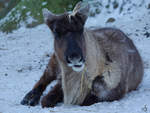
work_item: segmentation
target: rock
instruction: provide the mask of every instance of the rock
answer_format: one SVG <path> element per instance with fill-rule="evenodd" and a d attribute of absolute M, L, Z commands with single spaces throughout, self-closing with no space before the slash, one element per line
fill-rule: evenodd
<path fill-rule="evenodd" d="M 150 9 L 150 4 L 149 2 L 147 10 L 148 9 Z"/>
<path fill-rule="evenodd" d="M 115 22 L 115 18 L 112 17 L 110 18 L 106 21 L 106 23 L 110 23 Z"/>
<path fill-rule="evenodd" d="M 150 37 L 150 33 L 148 32 L 144 33 L 144 34 L 148 39 Z"/>

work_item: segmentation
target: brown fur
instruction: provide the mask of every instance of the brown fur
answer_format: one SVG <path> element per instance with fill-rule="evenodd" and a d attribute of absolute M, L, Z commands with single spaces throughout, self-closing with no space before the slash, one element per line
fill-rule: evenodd
<path fill-rule="evenodd" d="M 52 14 L 48 12 L 44 14 L 46 17 L 45 21 L 54 34 L 55 52 L 51 58 L 47 68 L 44 73 L 44 74 L 34 87 L 25 97 L 22 102 L 22 104 L 32 105 L 36 105 L 39 101 L 40 97 L 48 84 L 53 80 L 58 80 L 58 82 L 54 88 L 42 99 L 42 107 L 54 107 L 57 103 L 62 101 L 66 104 L 90 105 L 96 102 L 103 101 L 110 101 L 117 100 L 121 98 L 128 92 L 136 89 L 142 80 L 143 76 L 143 66 L 141 58 L 138 52 L 131 39 L 130 39 L 121 31 L 117 29 L 111 28 L 107 28 L 97 29 L 93 30 L 84 28 L 84 24 L 86 20 L 86 15 L 84 9 L 80 10 L 79 11 L 76 7 L 73 15 L 69 16 L 70 20 L 68 18 L 68 14 L 60 15 L 60 16 Z M 82 71 L 78 72 L 72 70 L 72 68 L 68 66 L 66 62 L 64 53 L 67 48 L 67 40 L 74 40 L 81 49 L 83 53 L 83 57 L 85 58 L 85 67 Z M 66 38 L 68 36 L 76 36 L 76 38 Z M 77 38 L 77 37 L 81 36 L 81 38 Z"/>

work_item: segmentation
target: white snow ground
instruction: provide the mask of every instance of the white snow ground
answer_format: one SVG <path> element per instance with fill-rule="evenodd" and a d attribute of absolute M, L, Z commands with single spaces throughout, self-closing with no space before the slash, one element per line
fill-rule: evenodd
<path fill-rule="evenodd" d="M 35 28 L 27 29 L 23 27 L 16 31 L 12 33 L 8 34 L 0 33 L 0 113 L 48 113 L 52 112 L 65 113 L 80 113 L 78 112 L 85 113 L 150 113 L 150 49 L 150 36 L 146 38 L 145 32 L 150 33 L 150 9 L 147 9 L 150 0 L 147 0 L 145 4 L 141 6 L 135 6 L 130 9 L 125 11 L 120 16 L 116 11 L 112 11 L 112 13 L 106 13 L 105 11 L 98 15 L 94 18 L 89 18 L 86 25 L 87 27 L 94 26 L 102 26 L 100 27 L 109 26 L 113 26 L 119 28 L 125 32 L 134 42 L 138 49 L 143 59 L 144 63 L 145 72 L 144 74 L 144 78 L 138 89 L 129 93 L 122 99 L 118 101 L 110 102 L 101 102 L 87 107 L 73 106 L 75 105 L 69 106 L 65 106 L 64 104 L 60 104 L 53 108 L 46 108 L 42 109 L 40 104 L 34 107 L 31 107 L 20 105 L 20 102 L 26 93 L 31 90 L 36 81 L 39 79 L 43 72 L 48 60 L 50 56 L 53 51 L 53 39 L 50 31 L 46 25 L 41 25 Z M 116 21 L 112 23 L 105 23 L 110 16 L 116 19 Z M 128 7 L 132 4 L 130 4 L 126 7 Z"/>

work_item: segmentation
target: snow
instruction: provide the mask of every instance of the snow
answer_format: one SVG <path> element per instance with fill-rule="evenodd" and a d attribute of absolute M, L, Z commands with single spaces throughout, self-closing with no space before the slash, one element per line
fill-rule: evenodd
<path fill-rule="evenodd" d="M 150 37 L 147 38 L 144 34 L 147 32 L 150 33 L 150 9 L 147 9 L 148 4 L 150 1 L 146 0 L 146 3 L 141 6 L 136 5 L 132 7 L 130 11 L 125 10 L 121 15 L 118 11 L 112 11 L 112 13 L 108 14 L 106 9 L 101 13 L 95 17 L 91 17 L 87 20 L 86 27 L 94 26 L 99 27 L 112 26 L 120 29 L 126 33 L 134 42 L 138 49 L 143 59 L 145 72 L 144 73 L 144 77 L 142 82 L 137 90 L 129 93 L 125 95 L 125 97 L 118 101 L 110 102 L 101 102 L 85 107 L 77 106 L 73 105 L 67 106 L 62 103 L 58 104 L 55 108 L 41 108 L 40 104 L 34 107 L 31 107 L 20 105 L 20 102 L 26 93 L 31 90 L 33 86 L 39 79 L 43 72 L 50 57 L 53 52 L 53 37 L 49 29 L 46 25 L 41 25 L 35 28 L 29 29 L 23 27 L 16 31 L 12 33 L 8 34 L 2 33 L 0 31 L 0 113 L 48 113 L 52 112 L 67 113 L 75 113 L 79 112 L 84 113 L 141 113 L 150 113 L 150 52 Z M 105 23 L 111 17 L 115 18 L 115 22 L 111 23 Z M 127 4 L 126 9 L 132 5 L 133 4 Z M 134 3 L 137 0 L 133 0 Z M 51 86 L 46 89 L 50 89 Z"/>
<path fill-rule="evenodd" d="M 42 5 L 43 6 L 47 4 L 47 2 L 43 2 Z"/>

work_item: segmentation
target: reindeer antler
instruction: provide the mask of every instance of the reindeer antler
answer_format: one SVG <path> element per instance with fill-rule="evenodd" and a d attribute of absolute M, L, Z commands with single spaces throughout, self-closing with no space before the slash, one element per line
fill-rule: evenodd
<path fill-rule="evenodd" d="M 81 2 L 78 2 L 73 10 L 73 12 L 72 13 L 68 15 L 70 23 L 71 21 L 71 16 L 74 16 L 78 13 L 84 21 L 86 20 L 88 16 L 89 8 L 90 8 L 88 3 L 84 3 L 80 1 Z"/>
<path fill-rule="evenodd" d="M 81 7 L 82 2 L 80 2 L 82 1 L 78 2 L 73 10 L 73 12 L 74 12 L 78 11 Z"/>
<path fill-rule="evenodd" d="M 85 14 L 86 13 L 89 11 L 89 7 L 90 8 L 88 3 L 84 3 L 80 1 L 81 2 L 78 2 L 73 10 L 73 13 L 77 13 L 77 12 Z"/>

